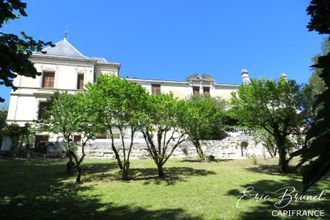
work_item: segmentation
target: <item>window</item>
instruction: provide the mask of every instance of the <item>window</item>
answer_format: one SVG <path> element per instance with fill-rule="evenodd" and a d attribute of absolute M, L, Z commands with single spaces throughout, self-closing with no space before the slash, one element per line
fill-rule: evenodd
<path fill-rule="evenodd" d="M 107 139 L 107 133 L 96 133 L 96 139 Z"/>
<path fill-rule="evenodd" d="M 119 139 L 120 138 L 120 134 L 118 133 L 113 133 L 112 137 L 115 139 Z"/>
<path fill-rule="evenodd" d="M 193 86 L 193 95 L 199 95 L 200 89 L 200 87 L 198 86 Z"/>
<path fill-rule="evenodd" d="M 81 135 L 74 135 L 74 139 L 73 137 L 75 143 L 78 144 L 82 143 L 81 142 Z"/>
<path fill-rule="evenodd" d="M 82 74 L 78 74 L 77 81 L 77 89 L 83 89 L 84 83 L 84 75 Z"/>
<path fill-rule="evenodd" d="M 161 94 L 161 85 L 159 84 L 151 84 L 152 90 L 152 94 Z"/>
<path fill-rule="evenodd" d="M 203 91 L 204 95 L 210 95 L 210 87 L 203 87 Z"/>
<path fill-rule="evenodd" d="M 49 140 L 49 136 L 47 135 L 36 135 L 35 138 L 35 148 L 37 149 L 41 146 L 39 145 L 43 145 L 47 144 Z"/>
<path fill-rule="evenodd" d="M 55 73 L 53 72 L 43 72 L 42 84 L 42 88 L 54 88 L 54 77 Z"/>
<path fill-rule="evenodd" d="M 48 119 L 49 116 L 48 111 L 50 110 L 50 106 L 51 107 L 49 102 L 39 102 L 39 106 L 38 117 L 39 120 Z"/>

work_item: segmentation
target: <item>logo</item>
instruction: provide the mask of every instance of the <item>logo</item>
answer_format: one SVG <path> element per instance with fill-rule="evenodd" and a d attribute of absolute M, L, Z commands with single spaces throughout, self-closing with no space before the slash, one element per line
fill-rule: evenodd
<path fill-rule="evenodd" d="M 295 187 L 291 186 L 287 186 L 279 189 L 275 191 L 268 193 L 261 193 L 256 191 L 254 186 L 249 186 L 244 189 L 242 194 L 239 198 L 236 203 L 236 208 L 241 208 L 241 202 L 248 199 L 252 200 L 256 202 L 261 202 L 266 201 L 273 202 L 274 209 L 270 212 L 272 216 L 293 216 L 316 217 L 325 217 L 325 211 L 321 209 L 302 210 L 294 209 L 289 209 L 290 204 L 297 203 L 303 201 L 323 201 L 326 197 L 325 191 L 322 190 L 321 192 L 313 195 L 302 194 L 297 191 Z"/>

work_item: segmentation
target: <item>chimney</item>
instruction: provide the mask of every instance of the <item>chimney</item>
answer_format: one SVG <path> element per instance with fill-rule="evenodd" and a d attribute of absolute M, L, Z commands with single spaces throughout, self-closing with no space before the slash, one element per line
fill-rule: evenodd
<path fill-rule="evenodd" d="M 246 69 L 242 69 L 241 72 L 242 79 L 243 81 L 243 85 L 248 85 L 250 82 L 248 71 Z"/>

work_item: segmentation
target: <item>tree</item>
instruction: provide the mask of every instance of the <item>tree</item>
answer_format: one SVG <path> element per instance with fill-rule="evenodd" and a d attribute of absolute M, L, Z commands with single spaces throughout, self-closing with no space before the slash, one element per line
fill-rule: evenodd
<path fill-rule="evenodd" d="M 0 109 L 0 148 L 1 150 L 2 141 L 4 134 L 4 130 L 2 129 L 4 129 L 6 125 L 7 111 L 3 109 Z"/>
<path fill-rule="evenodd" d="M 7 112 L 5 109 L 0 109 L 0 145 L 1 143 L 2 132 L 1 132 L 4 127 L 6 126 Z"/>
<path fill-rule="evenodd" d="M 49 101 L 50 110 L 43 112 L 43 118 L 40 122 L 42 126 L 41 125 L 41 129 L 56 134 L 63 136 L 64 148 L 66 153 L 69 157 L 69 161 L 67 164 L 67 172 L 70 173 L 73 171 L 74 166 L 72 154 L 70 152 L 75 152 L 75 147 L 72 143 L 73 139 L 73 136 L 77 129 L 76 114 L 76 109 L 72 109 L 77 105 L 74 105 L 75 100 L 72 94 L 65 93 L 61 93 L 55 92 Z"/>
<path fill-rule="evenodd" d="M 253 138 L 256 143 L 262 143 L 263 145 L 267 150 L 271 158 L 275 157 L 277 154 L 277 149 L 275 141 L 273 136 L 269 133 L 263 129 L 256 129 L 254 130 L 253 131 Z"/>
<path fill-rule="evenodd" d="M 279 165 L 282 172 L 288 172 L 288 165 L 290 158 L 287 157 L 288 152 L 292 146 L 292 142 L 289 138 L 290 135 L 300 134 L 300 130 L 304 120 L 304 112 L 302 109 L 301 93 L 298 85 L 293 81 L 282 78 L 278 81 L 268 80 L 252 80 L 249 85 L 243 85 L 238 88 L 238 92 L 232 96 L 231 104 L 232 106 L 230 114 L 241 122 L 240 123 L 254 130 L 261 129 L 269 133 L 274 138 L 279 156 Z"/>
<path fill-rule="evenodd" d="M 178 126 L 178 112 L 179 104 L 178 100 L 174 98 L 171 94 L 161 94 L 157 95 L 149 95 L 148 98 L 147 119 L 142 127 L 142 131 L 150 154 L 157 166 L 159 178 L 165 175 L 163 170 L 163 166 L 167 161 L 170 157 L 176 148 L 185 140 L 185 136 L 180 130 Z"/>
<path fill-rule="evenodd" d="M 317 63 L 312 66 L 320 71 L 320 77 L 324 82 L 326 88 L 317 98 L 313 107 L 318 109 L 317 116 L 316 116 L 311 128 L 308 132 L 306 138 L 312 143 L 300 151 L 301 156 L 301 160 L 300 164 L 310 163 L 304 166 L 303 173 L 303 182 L 305 191 L 319 180 L 330 172 L 330 99 L 330 52 L 329 52 L 317 58 Z M 307 9 L 307 13 L 311 15 L 311 19 L 307 27 L 308 27 L 309 31 L 316 31 L 320 34 L 330 34 L 330 1 L 326 0 L 312 0 Z"/>
<path fill-rule="evenodd" d="M 20 37 L 16 35 L 12 34 L 7 34 L 0 31 L 0 85 L 4 85 L 13 89 L 17 89 L 13 84 L 13 79 L 20 75 L 34 78 L 38 75 L 40 75 L 35 68 L 33 64 L 29 60 L 29 58 L 34 51 L 41 52 L 43 47 L 48 45 L 53 46 L 51 42 L 46 43 L 40 40 L 36 41 L 31 37 L 22 32 Z M 25 11 L 26 7 L 26 3 L 24 3 L 19 0 L 0 0 L 0 28 L 2 28 L 4 24 L 9 22 L 11 20 L 17 19 L 23 16 L 27 16 Z M 0 97 L 0 102 L 4 102 L 4 99 Z"/>
<path fill-rule="evenodd" d="M 146 118 L 145 112 L 147 99 L 147 92 L 140 85 L 118 78 L 120 77 L 109 75 L 99 75 L 95 84 L 89 84 L 87 87 L 87 93 L 94 101 L 94 111 L 98 113 L 98 122 L 105 130 L 109 132 L 111 140 L 111 147 L 115 155 L 119 167 L 121 171 L 122 180 L 126 180 L 129 178 L 130 156 L 134 141 L 134 135 L 140 128 Z M 116 146 L 115 135 L 116 129 L 119 133 L 121 144 Z"/>
<path fill-rule="evenodd" d="M 311 19 L 308 24 L 307 27 L 309 31 L 316 31 L 320 34 L 330 34 L 330 2 L 327 0 L 312 0 L 310 4 L 307 9 L 307 15 L 311 15 Z"/>
<path fill-rule="evenodd" d="M 44 122 L 43 127 L 48 131 L 57 134 L 62 134 L 64 141 L 64 147 L 70 161 L 67 164 L 67 168 L 68 172 L 72 172 L 73 168 L 75 168 L 77 172 L 76 182 L 81 183 L 81 175 L 82 171 L 80 166 L 85 157 L 85 147 L 89 140 L 95 139 L 98 128 L 94 123 L 96 120 L 96 115 L 92 108 L 93 104 L 92 100 L 84 93 L 70 94 L 66 93 L 56 93 L 50 98 L 51 107 L 48 114 L 50 116 Z M 74 142 L 74 135 L 81 135 L 81 156 L 79 157 L 77 150 L 77 143 Z"/>
<path fill-rule="evenodd" d="M 315 68 L 313 68 L 313 72 L 309 79 L 307 84 L 304 86 L 303 90 L 305 102 L 306 110 L 310 112 L 309 113 L 311 117 L 310 123 L 312 123 L 313 122 L 317 112 L 322 106 L 321 105 L 316 108 L 312 108 L 316 100 L 318 95 L 325 91 L 326 87 L 324 82 L 320 76 L 321 72 L 321 69 Z M 317 63 L 317 60 L 319 56 L 323 56 L 330 52 L 330 41 L 326 38 L 322 44 L 322 49 L 321 54 L 317 55 L 312 58 L 314 64 Z"/>
<path fill-rule="evenodd" d="M 209 96 L 198 96 L 193 96 L 189 99 L 180 101 L 180 109 L 178 117 L 179 119 L 179 125 L 188 137 L 195 147 L 198 155 L 201 160 L 205 159 L 204 153 L 201 147 L 201 140 L 218 139 L 222 139 L 224 136 L 223 126 L 223 121 L 225 114 L 225 102 L 222 100 L 213 98 Z"/>

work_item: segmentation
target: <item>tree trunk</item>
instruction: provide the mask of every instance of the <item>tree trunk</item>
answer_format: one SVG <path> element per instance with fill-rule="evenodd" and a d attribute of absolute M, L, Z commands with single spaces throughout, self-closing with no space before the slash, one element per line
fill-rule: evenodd
<path fill-rule="evenodd" d="M 126 162 L 123 166 L 122 170 L 121 168 L 122 180 L 128 180 L 129 178 L 129 169 L 130 163 L 128 162 Z"/>
<path fill-rule="evenodd" d="M 288 173 L 289 170 L 288 161 L 286 158 L 286 154 L 285 145 L 283 144 L 280 146 L 278 146 L 279 150 L 279 165 L 281 172 L 286 173 Z"/>
<path fill-rule="evenodd" d="M 205 159 L 205 157 L 200 144 L 199 141 L 194 141 L 196 142 L 193 142 L 196 148 L 197 153 L 200 159 L 203 160 Z"/>
<path fill-rule="evenodd" d="M 162 178 L 163 176 L 164 178 L 165 174 L 163 170 L 162 164 L 157 164 L 158 174 L 158 176 Z"/>
<path fill-rule="evenodd" d="M 273 149 L 274 149 L 271 145 L 267 144 L 265 145 L 267 146 L 265 146 L 271 158 L 274 158 L 275 154 Z"/>
<path fill-rule="evenodd" d="M 77 184 L 81 183 L 81 171 L 82 171 L 80 167 L 81 166 L 77 166 L 77 172 L 76 183 L 79 183 Z"/>
<path fill-rule="evenodd" d="M 77 156 L 73 151 L 72 154 L 73 159 L 74 157 L 75 164 L 75 168 L 77 173 L 76 182 L 77 183 L 79 184 L 81 181 L 81 176 L 82 170 L 80 166 L 81 163 L 83 159 L 83 158 L 82 156 L 81 161 L 79 161 Z"/>
<path fill-rule="evenodd" d="M 73 159 L 71 153 L 69 153 L 69 160 L 66 165 L 67 169 L 67 173 L 72 174 L 73 172 L 74 166 L 75 168 L 75 162 L 74 164 Z"/>
<path fill-rule="evenodd" d="M 128 176 L 128 169 L 124 168 L 121 170 L 122 178 L 122 180 L 128 180 L 129 179 Z"/>

